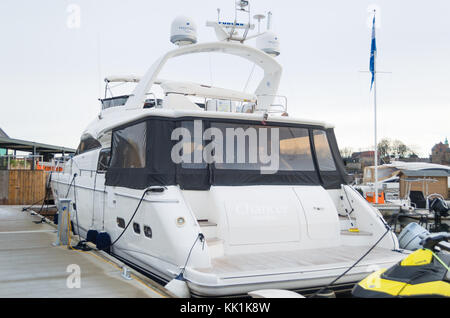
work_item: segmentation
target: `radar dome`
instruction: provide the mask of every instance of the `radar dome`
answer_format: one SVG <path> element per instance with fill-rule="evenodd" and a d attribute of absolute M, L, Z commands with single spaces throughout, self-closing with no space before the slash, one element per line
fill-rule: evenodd
<path fill-rule="evenodd" d="M 171 25 L 171 32 L 170 41 L 175 44 L 181 46 L 183 45 L 194 44 L 197 42 L 197 27 L 193 20 L 187 17 L 183 16 L 179 16 L 175 18 Z"/>
<path fill-rule="evenodd" d="M 256 38 L 256 44 L 257 48 L 270 55 L 275 57 L 279 55 L 280 53 L 280 44 L 278 36 L 274 33 L 270 31 L 268 31 Z"/>

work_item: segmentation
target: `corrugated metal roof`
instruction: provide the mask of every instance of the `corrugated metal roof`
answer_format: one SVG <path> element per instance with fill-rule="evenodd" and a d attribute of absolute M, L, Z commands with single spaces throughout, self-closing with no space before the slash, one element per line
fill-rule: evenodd
<path fill-rule="evenodd" d="M 0 137 L 0 148 L 14 150 L 29 152 L 33 152 L 33 149 L 35 149 L 37 153 L 67 153 L 65 154 L 75 153 L 75 149 L 58 146 L 40 143 L 29 141 L 14 139 L 6 137 Z"/>
<path fill-rule="evenodd" d="M 447 166 L 433 163 L 421 162 L 410 162 L 396 161 L 392 161 L 392 163 L 385 165 L 396 168 L 400 170 L 415 170 L 434 169 L 450 169 L 450 166 Z"/>
<path fill-rule="evenodd" d="M 422 170 L 402 170 L 401 173 L 409 177 L 450 177 L 450 170 L 442 169 L 424 169 Z"/>

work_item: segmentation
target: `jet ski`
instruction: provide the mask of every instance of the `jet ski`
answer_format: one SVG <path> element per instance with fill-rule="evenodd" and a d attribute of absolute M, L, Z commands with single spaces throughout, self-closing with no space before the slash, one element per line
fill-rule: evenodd
<path fill-rule="evenodd" d="M 353 287 L 352 293 L 353 297 L 364 298 L 427 297 L 450 297 L 450 273 L 449 269 L 450 263 L 450 233 L 442 232 L 429 235 L 420 242 L 422 247 L 413 252 L 397 264 L 388 269 L 382 269 L 374 272 Z"/>

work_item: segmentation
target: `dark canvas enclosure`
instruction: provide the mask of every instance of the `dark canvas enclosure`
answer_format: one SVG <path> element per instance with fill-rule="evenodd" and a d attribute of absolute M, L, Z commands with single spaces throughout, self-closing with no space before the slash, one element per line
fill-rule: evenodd
<path fill-rule="evenodd" d="M 199 129 L 203 132 L 206 123 L 199 119 L 196 123 L 192 120 L 184 120 L 177 123 L 177 127 L 185 129 L 189 132 L 191 138 L 179 140 L 179 143 L 182 148 L 180 154 L 187 156 L 187 162 L 182 162 L 177 165 L 177 173 L 176 182 L 182 189 L 195 190 L 208 190 L 211 184 L 210 177 L 210 168 L 203 158 L 203 150 L 207 142 L 195 135 L 194 130 L 195 127 Z"/>
<path fill-rule="evenodd" d="M 335 135 L 333 129 L 327 129 L 326 132 L 331 151 L 336 167 L 336 171 L 321 171 L 322 178 L 324 187 L 328 189 L 329 188 L 335 189 L 340 187 L 340 184 L 347 184 L 351 181 L 351 177 L 346 173 L 345 168 L 344 162 L 341 157 Z"/>
<path fill-rule="evenodd" d="M 235 162 L 239 159 L 237 154 L 239 145 L 239 129 L 240 129 L 241 144 L 245 144 L 245 163 L 232 163 L 214 164 L 213 180 L 215 185 L 231 185 L 235 186 L 242 185 L 269 185 L 312 184 L 319 185 L 320 183 L 316 172 L 312 155 L 309 134 L 309 129 L 301 127 L 283 127 L 257 124 L 219 123 L 213 122 L 210 126 L 219 128 L 224 136 L 225 143 L 234 141 L 234 150 L 233 157 Z M 270 162 L 276 157 L 271 157 L 274 152 L 273 146 L 277 146 L 278 154 L 278 164 L 275 172 L 271 172 Z M 237 132 L 233 135 L 226 134 L 226 130 L 231 128 Z M 264 162 L 255 155 L 262 155 L 267 158 L 269 162 Z M 252 149 L 256 149 L 256 153 L 250 154 Z M 224 157 L 226 158 L 229 154 L 225 152 Z M 275 139 L 278 145 L 272 143 Z M 254 145 L 251 145 L 252 139 L 258 142 L 253 141 Z M 233 140 L 229 141 L 232 135 Z M 257 136 L 251 136 L 252 133 Z"/>
<path fill-rule="evenodd" d="M 110 165 L 113 168 L 146 168 L 147 140 L 147 122 L 144 121 L 115 131 L 113 135 L 112 144 L 112 148 L 119 151 L 114 152 Z"/>
<path fill-rule="evenodd" d="M 177 119 L 153 117 L 124 125 L 113 130 L 110 166 L 106 174 L 106 185 L 140 189 L 157 185 L 179 185 L 181 189 L 194 190 L 208 190 L 211 185 L 224 186 L 268 185 L 322 185 L 328 189 L 336 189 L 347 182 L 348 177 L 338 150 L 333 130 L 309 125 L 270 123 L 264 123 L 253 121 L 185 118 Z"/>
<path fill-rule="evenodd" d="M 172 162 L 170 154 L 172 146 L 171 133 L 175 127 L 175 122 L 166 120 L 156 120 L 150 119 L 117 128 L 113 131 L 112 140 L 111 161 L 110 166 L 106 174 L 106 184 L 111 185 L 139 189 L 143 189 L 149 186 L 160 185 L 171 185 L 175 184 L 175 164 Z"/>

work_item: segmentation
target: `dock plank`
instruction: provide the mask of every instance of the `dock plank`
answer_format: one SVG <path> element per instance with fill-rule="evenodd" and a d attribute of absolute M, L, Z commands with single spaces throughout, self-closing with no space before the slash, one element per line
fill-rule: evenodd
<path fill-rule="evenodd" d="M 151 286 L 137 279 L 127 280 L 121 277 L 121 272 L 117 267 L 107 261 L 102 261 L 100 257 L 92 254 L 69 249 L 65 246 L 51 246 L 56 239 L 56 235 L 53 231 L 54 227 L 48 224 L 36 224 L 31 221 L 40 219 L 27 212 L 22 212 L 19 207 L 0 206 L 0 297 L 4 298 L 19 297 L 69 298 L 76 297 L 101 297 L 106 298 L 127 297 L 140 298 L 149 297 L 154 298 L 167 297 L 158 286 Z M 76 264 L 80 267 L 81 288 L 67 288 L 67 282 L 70 274 L 67 270 L 70 264 Z"/>

